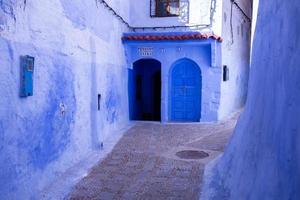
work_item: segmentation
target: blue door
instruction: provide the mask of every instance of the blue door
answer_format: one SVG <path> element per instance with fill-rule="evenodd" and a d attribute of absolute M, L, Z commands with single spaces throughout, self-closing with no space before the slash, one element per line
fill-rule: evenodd
<path fill-rule="evenodd" d="M 183 59 L 177 62 L 176 62 L 172 69 L 171 74 L 171 120 L 174 121 L 191 122 L 195 122 L 200 121 L 201 113 L 201 93 L 202 83 L 201 72 L 199 66 L 194 62 L 187 59 Z"/>

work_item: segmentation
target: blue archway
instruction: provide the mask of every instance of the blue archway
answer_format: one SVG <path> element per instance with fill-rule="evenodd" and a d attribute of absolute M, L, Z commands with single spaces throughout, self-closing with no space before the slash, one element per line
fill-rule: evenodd
<path fill-rule="evenodd" d="M 201 103 L 202 83 L 202 79 L 200 67 L 196 63 L 189 59 L 185 58 L 177 61 L 171 67 L 169 75 L 170 79 L 169 86 L 169 117 L 170 121 L 192 122 L 196 122 L 200 121 L 201 115 Z"/>
<path fill-rule="evenodd" d="M 138 120 L 157 121 L 161 121 L 161 63 L 154 59 L 141 59 L 133 63 L 133 69 L 129 69 L 129 79 L 128 83 L 129 99 L 129 106 L 130 120 Z"/>

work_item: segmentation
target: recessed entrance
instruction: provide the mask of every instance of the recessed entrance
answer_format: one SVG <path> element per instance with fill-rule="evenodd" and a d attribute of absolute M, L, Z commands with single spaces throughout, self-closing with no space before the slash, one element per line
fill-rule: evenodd
<path fill-rule="evenodd" d="M 132 69 L 129 70 L 129 101 L 130 119 L 133 120 L 156 121 L 161 121 L 161 64 L 159 61 L 152 59 L 142 59 L 135 62 Z"/>

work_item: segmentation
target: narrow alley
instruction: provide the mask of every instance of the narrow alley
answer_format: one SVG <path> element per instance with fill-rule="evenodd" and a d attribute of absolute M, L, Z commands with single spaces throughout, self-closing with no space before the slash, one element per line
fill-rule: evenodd
<path fill-rule="evenodd" d="M 300 200 L 300 23 L 300 0 L 283 1 L 279 0 L 141 0 L 0 0 L 0 92 L 0 200 Z"/>
<path fill-rule="evenodd" d="M 110 199 L 151 199 L 155 200 L 166 199 L 199 199 L 201 184 L 205 166 L 210 161 L 222 153 L 231 135 L 236 123 L 237 118 L 239 114 L 235 114 L 231 119 L 216 124 L 212 123 L 202 124 L 172 124 L 162 125 L 158 123 L 152 123 L 140 122 L 128 131 L 118 143 L 110 154 L 101 162 L 96 165 L 85 178 L 82 179 L 75 187 L 68 198 L 72 200 L 95 199 L 93 200 Z M 182 158 L 178 157 L 177 152 L 187 151 L 192 151 L 189 153 L 184 153 Z M 197 160 L 198 156 L 204 158 Z"/>

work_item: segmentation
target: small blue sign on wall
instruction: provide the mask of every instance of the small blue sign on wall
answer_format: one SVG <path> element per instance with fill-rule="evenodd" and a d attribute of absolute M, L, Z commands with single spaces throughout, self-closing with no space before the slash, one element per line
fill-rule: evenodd
<path fill-rule="evenodd" d="M 33 81 L 34 63 L 34 57 L 32 57 L 27 55 L 25 56 L 21 56 L 21 89 L 20 96 L 23 97 L 33 96 Z"/>

